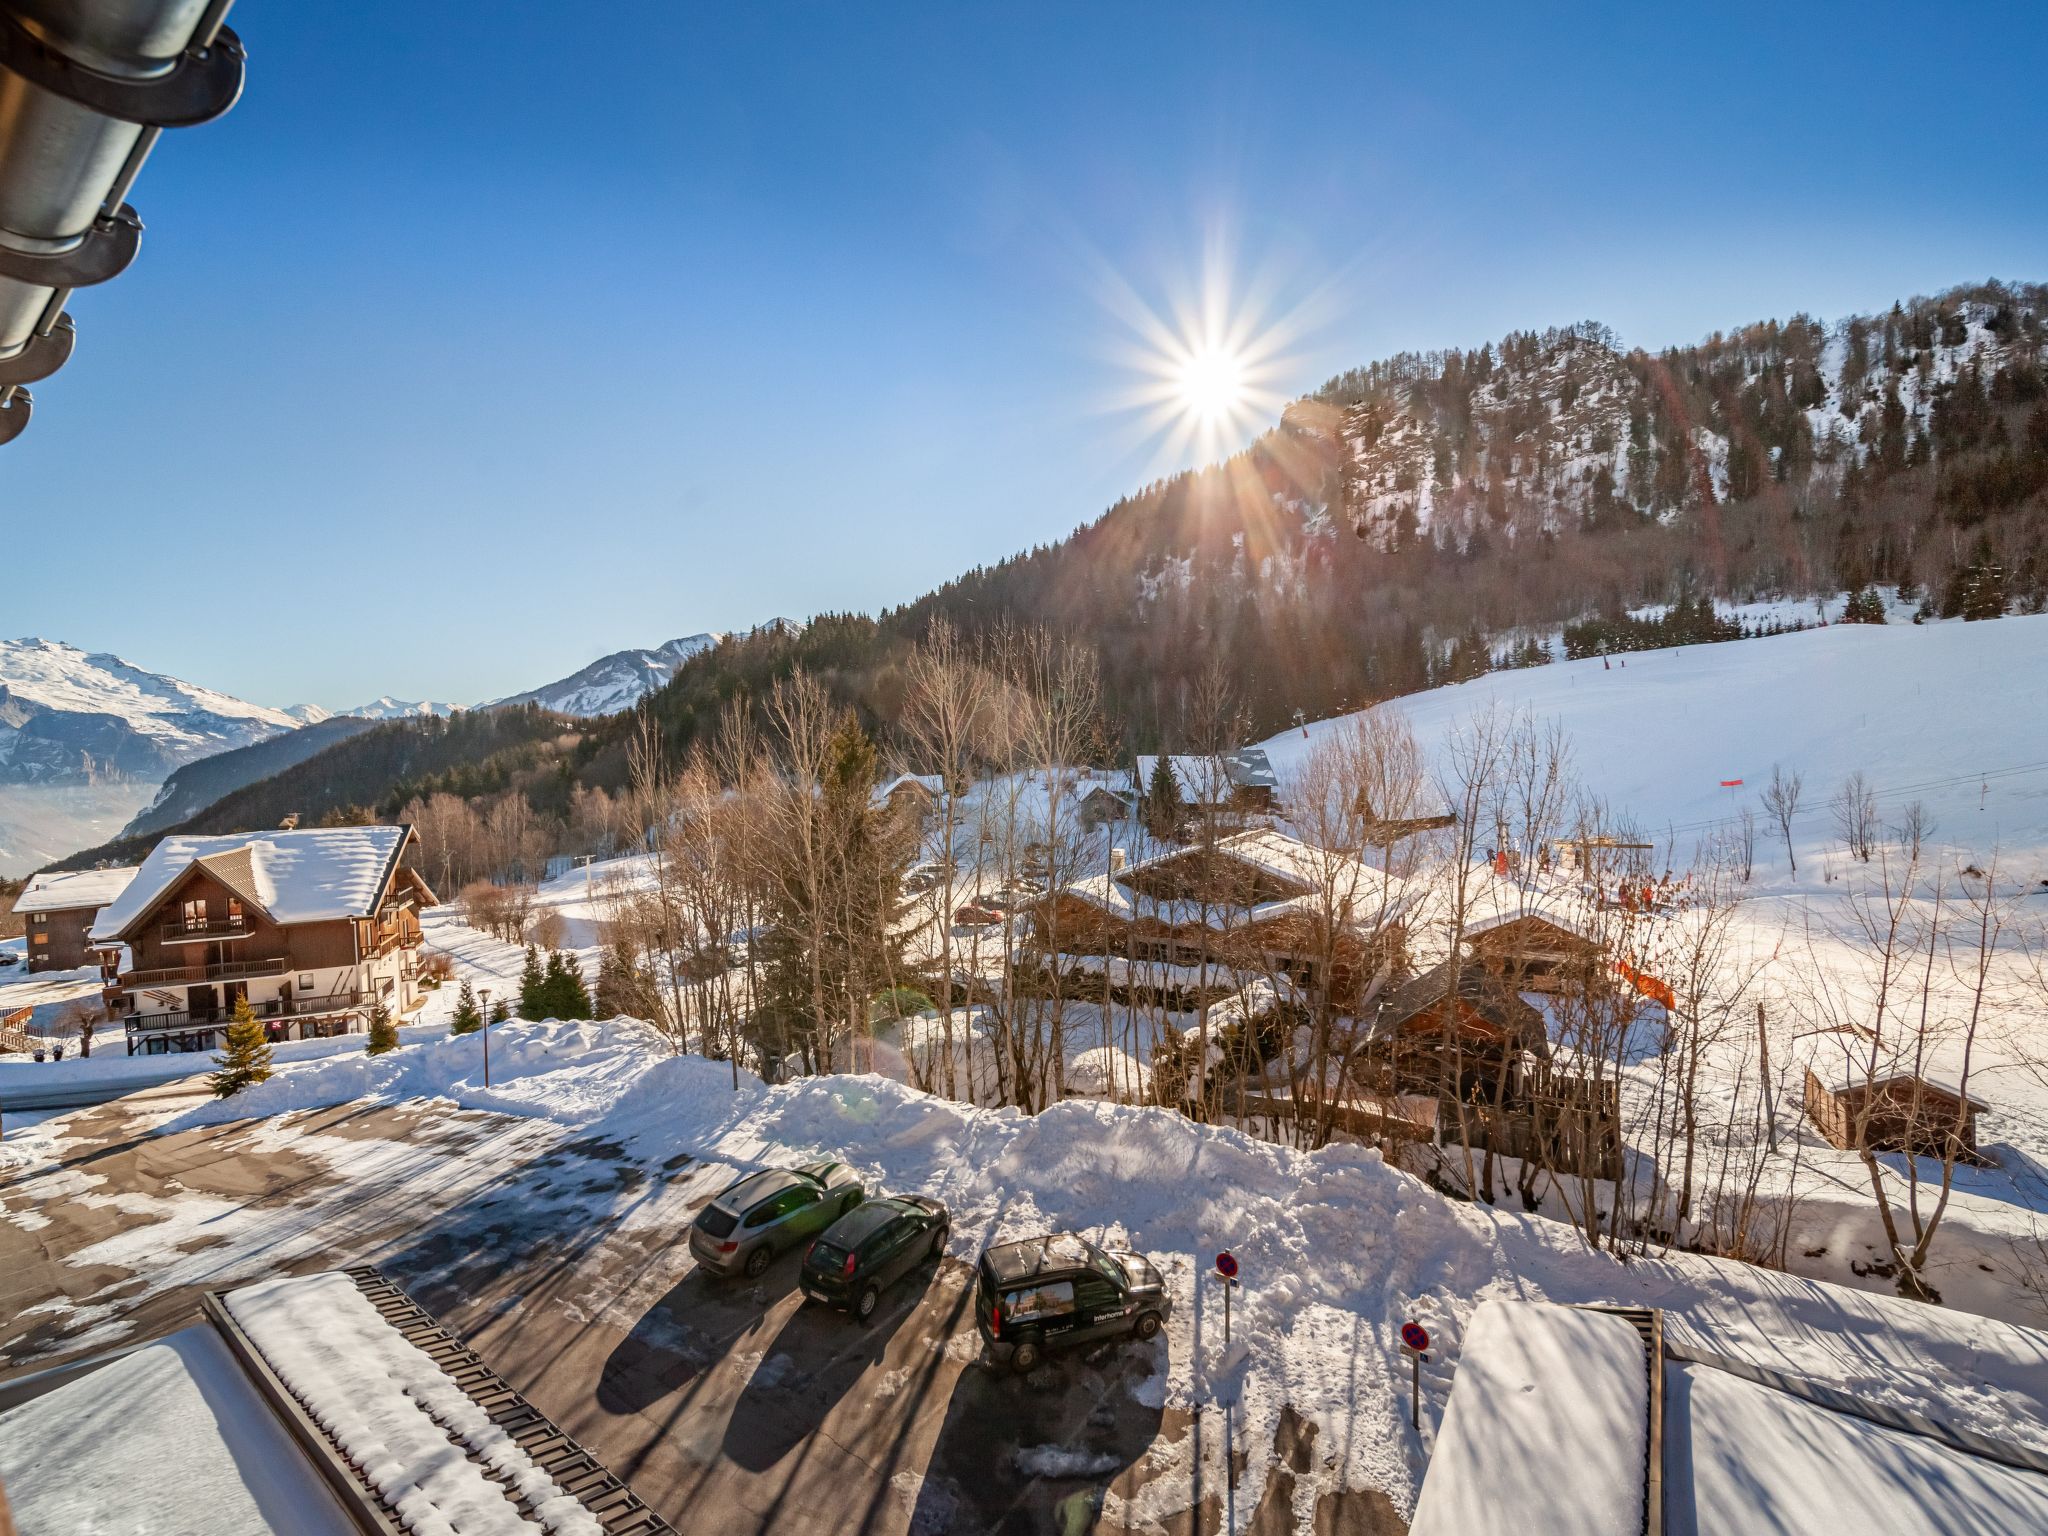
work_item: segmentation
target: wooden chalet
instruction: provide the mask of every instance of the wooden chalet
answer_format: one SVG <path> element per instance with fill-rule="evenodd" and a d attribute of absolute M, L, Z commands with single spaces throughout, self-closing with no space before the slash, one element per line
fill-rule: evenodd
<path fill-rule="evenodd" d="M 1367 980 L 1385 965 L 1399 970 L 1404 952 L 1405 885 L 1355 861 L 1340 860 L 1278 832 L 1255 829 L 1204 846 L 1180 849 L 1066 886 L 1033 904 L 1028 945 L 1044 963 L 1067 969 L 1112 972 L 1129 988 L 1170 998 L 1178 992 L 1196 1004 L 1238 991 L 1252 977 L 1284 976 L 1300 989 L 1322 991 L 1339 1010 L 1354 1004 Z M 1336 933 L 1329 933 L 1331 897 L 1340 903 Z"/>
<path fill-rule="evenodd" d="M 1829 1144 L 1839 1149 L 1889 1151 L 1937 1157 L 1953 1153 L 1961 1162 L 1979 1162 L 1976 1115 L 1988 1106 L 1953 1088 L 1908 1072 L 1869 1074 L 1853 1073 L 1825 1081 L 1809 1065 L 1804 1074 L 1804 1112 Z"/>
<path fill-rule="evenodd" d="M 1550 1046 L 1542 1013 L 1496 972 L 1470 962 L 1458 967 L 1447 960 L 1396 987 L 1382 998 L 1372 1024 L 1371 1058 L 1391 1069 L 1392 1082 L 1403 1091 L 1435 1093 L 1454 1075 L 1459 1093 L 1467 1099 L 1520 1098 L 1524 1087 L 1524 1061 L 1547 1059 Z M 1444 1064 L 1447 1052 L 1455 1055 L 1451 1065 Z"/>
<path fill-rule="evenodd" d="M 120 895 L 137 872 L 134 866 L 63 873 L 44 873 L 33 877 L 14 902 L 14 912 L 23 918 L 27 947 L 27 968 L 31 971 L 69 970 L 93 964 L 96 958 L 88 940 L 97 912 Z"/>
<path fill-rule="evenodd" d="M 101 911 L 89 940 L 101 957 L 109 1020 L 124 1027 L 129 1055 L 214 1050 L 239 1002 L 246 1000 L 274 1042 L 359 1032 L 377 1002 L 403 1017 L 421 1001 L 417 961 L 421 938 L 418 910 L 437 898 L 407 861 L 418 841 L 410 826 L 364 826 L 164 838 L 117 900 Z"/>
<path fill-rule="evenodd" d="M 1118 824 L 1136 819 L 1139 798 L 1132 791 L 1096 784 L 1081 797 L 1078 808 L 1078 820 L 1083 831 L 1093 831 L 1105 826 Z"/>
<path fill-rule="evenodd" d="M 1478 965 L 1510 979 L 1516 989 L 1553 993 L 1587 985 L 1603 971 L 1604 949 L 1597 939 L 1566 918 L 1532 910 L 1492 916 L 1470 923 L 1465 930 L 1467 948 Z"/>
<path fill-rule="evenodd" d="M 1370 846 L 1388 848 L 1411 837 L 1430 831 L 1446 829 L 1456 825 L 1457 818 L 1454 812 L 1406 817 L 1387 817 L 1377 813 L 1365 791 L 1360 789 L 1356 807 L 1362 819 L 1363 840 Z"/>
<path fill-rule="evenodd" d="M 1229 813 L 1272 813 L 1279 809 L 1279 779 L 1264 748 L 1244 747 L 1213 755 L 1190 754 L 1168 755 L 1165 760 L 1178 788 L 1185 811 L 1191 815 Z M 1137 783 L 1142 787 L 1151 785 L 1159 758 L 1141 755 L 1136 761 Z"/>

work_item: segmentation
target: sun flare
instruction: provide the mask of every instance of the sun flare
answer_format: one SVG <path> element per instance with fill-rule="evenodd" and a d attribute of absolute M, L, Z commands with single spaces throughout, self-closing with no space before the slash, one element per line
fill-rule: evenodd
<path fill-rule="evenodd" d="M 1226 423 L 1247 405 L 1249 385 L 1244 359 L 1230 350 L 1204 348 L 1190 353 L 1180 366 L 1177 381 L 1181 406 L 1188 416 L 1205 427 Z"/>
<path fill-rule="evenodd" d="M 1326 299 L 1319 291 L 1296 297 L 1278 277 L 1256 277 L 1245 284 L 1234 281 L 1227 243 L 1213 240 L 1195 281 L 1168 287 L 1163 304 L 1141 295 L 1124 277 L 1104 268 L 1102 301 L 1127 331 L 1112 348 L 1131 378 L 1110 409 L 1131 412 L 1142 435 L 1151 441 L 1156 469 L 1161 472 L 1229 457 L 1276 421 L 1303 363 L 1293 352 L 1319 323 Z"/>

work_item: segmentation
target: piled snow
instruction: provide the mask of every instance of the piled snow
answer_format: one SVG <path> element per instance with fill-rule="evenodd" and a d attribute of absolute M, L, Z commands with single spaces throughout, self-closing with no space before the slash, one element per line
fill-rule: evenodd
<path fill-rule="evenodd" d="M 355 826 L 215 835 L 167 836 L 153 849 L 121 895 L 101 912 L 94 926 L 95 937 L 113 937 L 145 911 L 195 860 L 246 852 L 254 889 L 246 891 L 280 925 L 367 916 L 374 908 L 407 829 L 396 826 Z"/>
<path fill-rule="evenodd" d="M 564 1492 L 432 1359 L 389 1324 L 346 1275 L 330 1273 L 263 1283 L 230 1293 L 228 1309 L 300 1404 L 327 1431 L 416 1536 L 511 1536 L 540 1529 L 563 1536 L 601 1536 L 602 1526 L 576 1499 Z M 526 1518 L 484 1467 L 496 1472 L 533 1510 L 539 1523 Z"/>
<path fill-rule="evenodd" d="M 492 1030 L 492 1089 L 482 1089 L 479 1037 L 306 1066 L 237 1097 L 171 1118 L 166 1129 L 355 1100 L 410 1095 L 521 1115 L 536 1133 L 615 1140 L 622 1156 L 652 1170 L 687 1151 L 692 1165 L 585 1217 L 624 1236 L 682 1232 L 697 1205 L 738 1172 L 829 1155 L 848 1159 L 873 1190 L 933 1196 L 950 1207 L 956 1254 L 969 1258 L 984 1245 L 1066 1228 L 1154 1256 L 1175 1299 L 1160 1387 L 1166 1402 L 1190 1410 L 1224 1373 L 1242 1370 L 1240 1423 L 1256 1481 L 1287 1405 L 1323 1425 L 1322 1445 L 1344 1447 L 1324 1486 L 1378 1487 L 1409 1508 L 1472 1311 L 1491 1298 L 1658 1305 L 1719 1353 L 1748 1357 L 2048 1452 L 2048 1338 L 1981 1317 L 1841 1290 L 1788 1275 L 1680 1253 L 1622 1262 L 1585 1249 L 1569 1226 L 1518 1212 L 1448 1201 L 1363 1147 L 1336 1144 L 1308 1154 L 1154 1108 L 1072 1099 L 1033 1117 L 935 1099 L 879 1077 L 819 1077 L 770 1088 L 722 1063 L 656 1050 L 643 1025 L 606 1024 L 503 1025 Z M 168 1268 L 149 1284 L 171 1284 L 194 1225 L 172 1211 L 75 1261 Z M 370 1164 L 363 1141 L 303 1134 L 285 1117 L 263 1123 L 261 1143 L 326 1160 L 343 1183 Z M 263 1219 L 207 1227 L 223 1242 L 202 1256 L 210 1272 L 278 1259 Z M 1221 1360 L 1219 1299 L 1206 1275 L 1213 1253 L 1229 1247 L 1245 1267 L 1232 1330 L 1245 1349 L 1241 1365 Z M 1408 1427 L 1408 1368 L 1398 1349 L 1398 1326 L 1413 1317 L 1437 1337 L 1425 1378 L 1423 1434 Z M 593 1302 L 609 1315 L 639 1316 L 679 1278 L 670 1263 Z M 461 1186 L 462 1158 L 408 1144 L 408 1168 L 421 1189 Z"/>
<path fill-rule="evenodd" d="M 187 1328 L 0 1414 L 0 1482 L 22 1535 L 99 1532 L 200 1533 L 215 1536 L 349 1536 L 355 1528 L 210 1327 Z M 109 1404 L 119 1404 L 110 1428 Z"/>
<path fill-rule="evenodd" d="M 1519 1302 L 1494 1301 L 1479 1308 L 1467 1331 L 1455 1388 L 1443 1420 L 1409 1536 L 1462 1536 L 1473 1532 L 1514 1530 L 1520 1536 L 1633 1536 L 1642 1529 L 1649 1412 L 1648 1365 L 1645 1343 L 1627 1322 L 1613 1315 Z"/>

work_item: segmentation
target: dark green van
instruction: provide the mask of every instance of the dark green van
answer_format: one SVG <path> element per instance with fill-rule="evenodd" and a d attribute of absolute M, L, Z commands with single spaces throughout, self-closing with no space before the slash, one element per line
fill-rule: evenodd
<path fill-rule="evenodd" d="M 1159 1270 L 1142 1254 L 1104 1250 L 1073 1233 L 1061 1233 L 993 1247 L 982 1254 L 977 1273 L 976 1312 L 978 1328 L 992 1356 L 1022 1374 L 1035 1368 L 1046 1351 L 1074 1347 L 1126 1335 L 1147 1341 L 1157 1335 L 1171 1306 Z"/>

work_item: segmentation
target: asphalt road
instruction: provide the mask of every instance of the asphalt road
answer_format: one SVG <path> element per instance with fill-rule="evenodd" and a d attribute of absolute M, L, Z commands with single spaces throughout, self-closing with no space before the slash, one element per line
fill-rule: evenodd
<path fill-rule="evenodd" d="M 1234 1505 L 1236 1527 L 1267 1536 L 1294 1529 L 1290 1474 L 1312 1464 L 1313 1426 L 1284 1425 L 1273 1477 L 1263 1488 L 1229 1489 L 1218 1413 L 1199 1420 L 1162 1406 L 1167 1338 L 1055 1358 L 1026 1379 L 984 1364 L 968 1298 L 969 1267 L 953 1259 L 927 1263 L 894 1288 L 869 1326 L 800 1301 L 795 1253 L 782 1257 L 758 1283 L 706 1281 L 681 1253 L 686 1206 L 654 1223 L 627 1221 L 688 1173 L 686 1155 L 654 1167 L 630 1160 L 618 1146 L 541 1122 L 406 1106 L 347 1106 L 303 1118 L 329 1151 L 315 1158 L 233 1127 L 140 1137 L 119 1101 L 74 1118 L 92 1144 L 29 1185 L 0 1177 L 0 1200 L 13 1216 L 31 1195 L 36 1221 L 0 1220 L 0 1380 L 169 1331 L 192 1319 L 199 1289 L 373 1261 L 684 1531 L 811 1533 L 1218 1531 Z M 124 1268 L 134 1237 L 180 1196 L 197 1196 L 211 1213 L 169 1257 Z M 1312 1521 L 1315 1531 L 1387 1536 L 1404 1528 L 1377 1493 L 1326 1499 Z M 101 1181 L 77 1199 L 83 1174 Z M 108 1262 L 79 1262 L 91 1246 Z"/>

